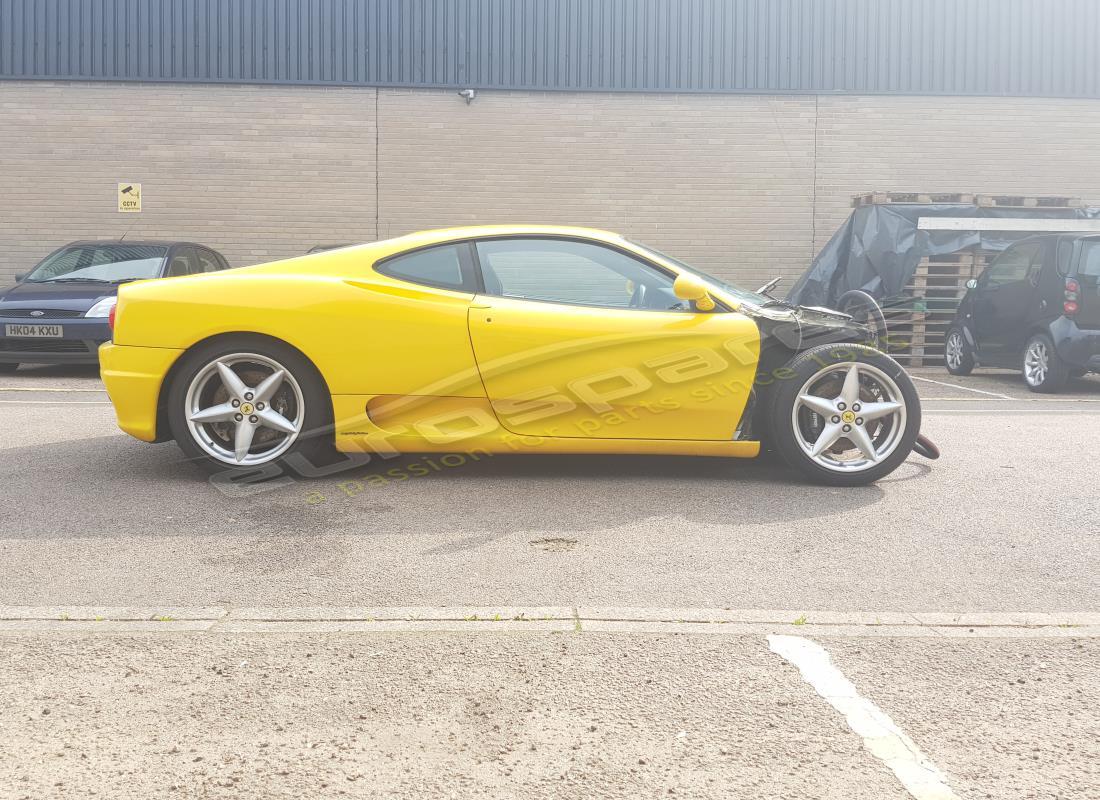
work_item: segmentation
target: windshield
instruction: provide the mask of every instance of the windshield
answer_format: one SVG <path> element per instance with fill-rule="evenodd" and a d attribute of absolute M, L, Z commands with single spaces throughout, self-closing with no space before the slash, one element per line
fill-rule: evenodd
<path fill-rule="evenodd" d="M 54 282 L 64 280 L 102 282 L 115 282 L 159 277 L 164 259 L 167 253 L 167 247 L 143 245 L 106 244 L 102 245 L 88 244 L 66 248 L 49 256 L 30 273 L 26 280 L 32 282 Z"/>
<path fill-rule="evenodd" d="M 768 298 L 755 292 L 750 291 L 717 278 L 689 265 L 678 259 L 668 255 L 648 246 L 632 240 L 626 240 L 635 246 L 660 259 L 671 263 L 683 271 L 688 272 L 722 288 L 739 301 L 758 306 L 762 306 L 772 301 Z"/>

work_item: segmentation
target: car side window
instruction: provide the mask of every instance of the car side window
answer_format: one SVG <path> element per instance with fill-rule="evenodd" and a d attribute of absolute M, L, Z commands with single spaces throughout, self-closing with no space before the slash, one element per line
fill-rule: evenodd
<path fill-rule="evenodd" d="M 191 248 L 177 248 L 173 253 L 164 277 L 175 277 L 188 275 L 193 273 L 191 253 Z"/>
<path fill-rule="evenodd" d="M 224 268 L 213 252 L 203 249 L 196 250 L 197 265 L 196 272 L 213 272 L 222 270 Z"/>
<path fill-rule="evenodd" d="M 444 245 L 416 251 L 388 259 L 376 265 L 375 269 L 380 273 L 414 283 L 460 291 L 466 290 L 463 273 L 461 256 L 457 245 Z"/>
<path fill-rule="evenodd" d="M 1036 242 L 1012 247 L 997 257 L 987 270 L 982 281 L 983 286 L 993 288 L 1022 281 L 1028 278 L 1033 265 L 1039 265 L 1039 258 L 1040 246 Z"/>
<path fill-rule="evenodd" d="M 678 300 L 672 290 L 673 277 L 637 259 L 611 248 L 591 243 L 560 239 L 519 238 L 486 240 L 476 243 L 486 293 L 499 296 L 575 305 L 644 310 L 690 310 L 688 305 Z"/>
<path fill-rule="evenodd" d="M 1078 264 L 1078 275 L 1100 277 L 1100 241 L 1088 241 L 1083 243 Z"/>
<path fill-rule="evenodd" d="M 1073 248 L 1074 244 L 1072 240 L 1060 240 L 1057 247 L 1056 260 L 1058 273 L 1063 276 L 1068 275 L 1071 267 Z"/>

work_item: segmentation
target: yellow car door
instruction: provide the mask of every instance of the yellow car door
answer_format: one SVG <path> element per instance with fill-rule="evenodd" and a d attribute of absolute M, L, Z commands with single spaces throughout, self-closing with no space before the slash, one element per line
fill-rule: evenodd
<path fill-rule="evenodd" d="M 754 379 L 759 347 L 757 324 L 741 314 L 720 309 L 702 314 L 676 298 L 671 289 L 675 276 L 624 249 L 593 241 L 543 237 L 520 237 L 479 241 L 476 248 L 485 289 L 472 300 L 468 328 L 485 390 L 503 427 L 518 435 L 622 439 L 729 440 L 734 437 Z"/>

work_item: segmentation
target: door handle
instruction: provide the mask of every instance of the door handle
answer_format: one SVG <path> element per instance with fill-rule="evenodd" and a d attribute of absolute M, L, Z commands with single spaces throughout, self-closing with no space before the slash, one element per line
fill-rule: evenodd
<path fill-rule="evenodd" d="M 477 310 L 476 311 L 480 312 L 480 317 L 483 318 L 486 323 L 491 323 L 493 318 L 489 315 L 493 308 L 487 304 L 472 304 L 468 307 L 470 312 Z"/>

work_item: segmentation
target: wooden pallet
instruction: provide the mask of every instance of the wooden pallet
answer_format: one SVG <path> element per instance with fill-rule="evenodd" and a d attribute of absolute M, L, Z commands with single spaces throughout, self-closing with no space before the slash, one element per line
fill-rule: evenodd
<path fill-rule="evenodd" d="M 923 258 L 905 289 L 904 297 L 883 305 L 892 341 L 891 354 L 901 362 L 914 367 L 943 364 L 946 332 L 966 291 L 966 282 L 983 271 L 995 252 L 975 249 L 946 255 Z"/>
<path fill-rule="evenodd" d="M 980 207 L 1015 208 L 1079 208 L 1085 205 L 1080 197 L 1063 196 L 1030 196 L 1008 195 L 990 195 L 978 194 L 974 202 Z"/>
<path fill-rule="evenodd" d="M 895 192 L 871 192 L 852 196 L 852 206 L 857 207 L 869 205 L 954 203 L 974 204 L 976 195 L 967 193 L 917 193 Z"/>
<path fill-rule="evenodd" d="M 955 203 L 1008 209 L 1019 208 L 1079 208 L 1085 205 L 1081 197 L 1045 195 L 1004 195 L 961 193 L 872 192 L 852 196 L 852 207 L 858 207 L 870 205 Z"/>
<path fill-rule="evenodd" d="M 946 332 L 966 291 L 965 283 L 980 274 L 996 252 L 972 249 L 955 253 L 922 259 L 901 297 L 883 303 L 892 343 L 902 342 L 903 346 L 891 346 L 890 351 L 898 360 L 913 366 L 943 364 Z M 1072 196 L 1008 195 L 957 193 L 871 192 L 852 196 L 852 207 L 872 205 L 954 203 L 1001 209 L 1076 208 L 1085 206 L 1081 198 Z"/>

